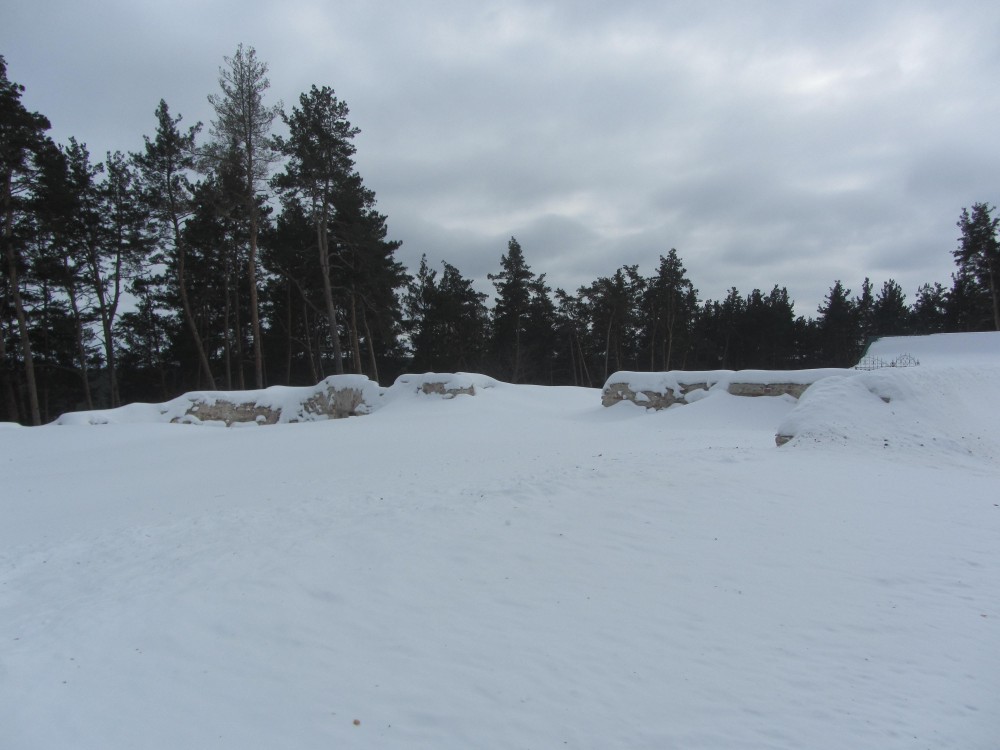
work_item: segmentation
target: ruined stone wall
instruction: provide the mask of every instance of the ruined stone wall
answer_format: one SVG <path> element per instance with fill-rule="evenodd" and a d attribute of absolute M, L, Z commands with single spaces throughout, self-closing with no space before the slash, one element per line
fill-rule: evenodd
<path fill-rule="evenodd" d="M 624 372 L 612 374 L 602 391 L 602 404 L 607 407 L 626 400 L 649 409 L 657 410 L 667 408 L 675 404 L 687 404 L 694 400 L 688 396 L 697 392 L 723 388 L 731 395 L 745 397 L 777 396 L 788 395 L 798 399 L 814 381 L 843 371 L 823 369 L 819 370 L 783 371 L 729 371 L 649 373 L 636 373 Z"/>

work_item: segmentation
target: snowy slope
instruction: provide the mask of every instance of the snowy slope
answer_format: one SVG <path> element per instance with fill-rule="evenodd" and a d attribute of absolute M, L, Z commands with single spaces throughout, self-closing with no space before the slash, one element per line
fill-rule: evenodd
<path fill-rule="evenodd" d="M 598 390 L 504 385 L 449 399 L 416 393 L 398 395 L 369 416 L 335 421 L 226 430 L 164 423 L 0 429 L 4 475 L 0 508 L 0 745 L 4 750 L 231 748 L 996 748 L 1000 732 L 1000 511 L 996 370 L 979 363 L 881 371 L 822 382 L 861 383 L 861 391 L 808 398 L 738 398 L 722 392 L 656 414 L 626 403 L 602 409 Z M 777 449 L 773 435 L 789 419 L 812 431 Z M 852 430 L 837 431 L 831 402 L 845 405 Z M 966 447 L 974 435 L 988 448 Z"/>

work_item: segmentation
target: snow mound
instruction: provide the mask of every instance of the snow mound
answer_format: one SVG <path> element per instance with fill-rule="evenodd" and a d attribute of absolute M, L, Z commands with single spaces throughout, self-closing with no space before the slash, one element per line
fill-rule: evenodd
<path fill-rule="evenodd" d="M 470 373 L 425 373 L 418 375 L 401 375 L 390 388 L 383 388 L 363 375 L 340 375 L 330 376 L 314 386 L 301 387 L 273 386 L 265 389 L 241 391 L 194 391 L 160 404 L 135 403 L 112 409 L 73 412 L 61 415 L 53 424 L 62 425 L 91 425 L 169 423 L 230 426 L 308 422 L 368 414 L 400 399 L 438 396 L 447 400 L 460 395 L 474 395 L 483 390 L 497 387 L 501 383 L 488 376 Z"/>
<path fill-rule="evenodd" d="M 453 398 L 458 395 L 476 395 L 477 391 L 498 387 L 500 382 L 486 375 L 471 373 L 437 373 L 429 372 L 421 374 L 405 374 L 398 377 L 394 383 L 384 394 L 386 401 L 390 401 L 401 395 L 437 395 L 446 398 Z"/>
<path fill-rule="evenodd" d="M 915 358 L 921 366 L 958 364 L 989 363 L 1000 364 L 1000 332 L 980 332 L 976 333 L 945 333 L 922 336 L 896 337 L 887 337 L 876 340 L 868 348 L 865 357 L 891 362 L 907 355 Z"/>
<path fill-rule="evenodd" d="M 793 444 L 850 445 L 872 450 L 905 449 L 918 455 L 927 453 L 972 456 L 994 460 L 1000 459 L 1000 448 L 993 423 L 1000 410 L 1000 365 L 967 366 L 890 368 L 824 379 L 809 388 L 778 428 L 778 443 L 792 440 Z"/>
<path fill-rule="evenodd" d="M 266 424 L 304 422 L 368 413 L 378 406 L 382 391 L 378 384 L 362 375 L 335 375 L 327 378 L 316 385 L 303 387 L 273 386 L 265 389 L 241 391 L 202 391 L 190 392 L 161 404 L 135 403 L 114 409 L 72 412 L 60 416 L 54 423 L 58 425 L 91 425 L 178 422 L 188 424 Z"/>
<path fill-rule="evenodd" d="M 629 401 L 646 408 L 658 410 L 678 404 L 692 403 L 704 397 L 707 392 L 725 391 L 735 396 L 776 396 L 787 395 L 797 398 L 813 383 L 823 378 L 843 374 L 845 370 L 833 368 L 782 371 L 766 370 L 730 370 L 643 372 L 619 371 L 609 377 L 602 390 L 602 402 L 604 406 L 611 406 L 622 401 Z"/>

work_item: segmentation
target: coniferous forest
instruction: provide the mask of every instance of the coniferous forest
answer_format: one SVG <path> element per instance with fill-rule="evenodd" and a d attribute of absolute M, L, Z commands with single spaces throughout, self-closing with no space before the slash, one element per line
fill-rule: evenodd
<path fill-rule="evenodd" d="M 348 107 L 329 86 L 311 87 L 288 112 L 267 104 L 267 65 L 242 44 L 221 66 L 218 92 L 208 97 L 216 115 L 208 128 L 189 124 L 163 100 L 152 114 L 141 151 L 109 153 L 100 161 L 78 140 L 56 145 L 47 134 L 51 123 L 22 104 L 23 87 L 8 78 L 7 62 L 0 55 L 0 211 L 3 273 L 0 282 L 0 420 L 40 425 L 70 410 L 111 407 L 134 401 L 163 401 L 190 390 L 313 384 L 330 374 L 361 373 L 386 384 L 405 371 L 476 371 L 510 382 L 599 387 L 613 370 L 788 368 L 853 365 L 874 336 L 1000 330 L 1000 249 L 996 208 L 980 202 L 960 212 L 951 284 L 925 283 L 910 301 L 893 279 L 852 290 L 836 279 L 814 317 L 797 316 L 786 288 L 730 290 L 723 300 L 701 299 L 676 249 L 664 252 L 653 272 L 628 264 L 572 292 L 554 287 L 530 265 L 516 238 L 498 249 L 494 304 L 448 261 L 407 270 L 394 256 L 401 243 L 389 239 L 387 221 L 355 166 L 353 138 L 361 131 L 350 122 Z"/>

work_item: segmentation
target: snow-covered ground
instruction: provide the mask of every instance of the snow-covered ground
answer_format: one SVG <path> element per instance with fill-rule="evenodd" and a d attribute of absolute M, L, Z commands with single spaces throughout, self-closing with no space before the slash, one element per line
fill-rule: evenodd
<path fill-rule="evenodd" d="M 624 748 L 997 749 L 1000 731 L 1000 335 L 879 342 L 879 357 L 911 353 L 922 365 L 823 379 L 802 397 L 740 398 L 718 390 L 691 404 L 652 413 L 627 402 L 603 409 L 598 390 L 496 385 L 450 399 L 409 392 L 362 418 L 236 429 L 144 422 L 0 429 L 0 745 L 4 750 L 248 748 Z M 791 430 L 797 438 L 776 449 L 774 433 Z"/>

